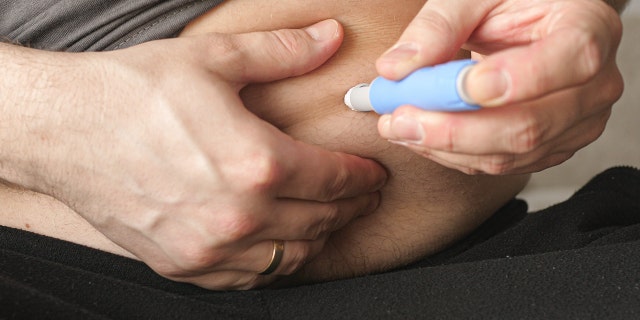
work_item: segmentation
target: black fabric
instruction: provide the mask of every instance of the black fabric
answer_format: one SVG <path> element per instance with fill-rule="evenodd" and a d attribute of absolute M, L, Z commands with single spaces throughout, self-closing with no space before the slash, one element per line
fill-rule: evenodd
<path fill-rule="evenodd" d="M 424 262 L 423 266 L 437 264 L 441 260 L 451 263 L 457 263 L 485 259 L 534 254 L 578 248 L 612 244 L 636 240 L 640 240 L 640 175 L 636 169 L 628 167 L 620 167 L 610 169 L 594 178 L 586 185 L 575 193 L 571 199 L 534 214 L 524 215 L 522 221 L 505 232 L 500 231 L 483 236 L 477 233 L 472 236 L 477 238 L 457 245 L 464 248 L 453 248 Z M 456 249 L 465 251 L 453 257 L 448 257 L 451 251 Z M 505 220 L 494 224 L 495 229 L 509 223 Z M 503 219 L 498 215 L 492 219 Z M 491 241 L 485 241 L 486 237 L 491 237 Z M 474 246 L 467 250 L 464 246 Z M 522 208 L 514 210 L 521 212 Z"/>
<path fill-rule="evenodd" d="M 188 22 L 222 2 L 222 0 L 108 0 L 40 0 L 36 1 L 14 0 L 0 0 L 0 39 L 40 49 L 72 51 L 98 51 L 120 49 L 152 40 L 176 36 Z"/>
<path fill-rule="evenodd" d="M 287 289 L 269 289 L 244 292 L 213 292 L 163 279 L 139 262 L 69 243 L 6 227 L 0 228 L 0 318 L 5 319 L 255 319 L 318 319 L 499 318 L 533 319 L 548 318 L 576 319 L 595 318 L 638 319 L 640 313 L 640 171 L 627 167 L 611 168 L 597 176 L 567 201 L 536 213 L 526 214 L 526 204 L 518 200 L 512 201 L 464 240 L 444 251 L 408 267 L 381 274 Z"/>
<path fill-rule="evenodd" d="M 189 285 L 172 282 L 157 275 L 142 263 L 70 243 L 0 226 L 0 319 L 317 319 L 506 318 L 529 319 L 552 318 L 623 318 L 636 319 L 640 317 L 640 181 L 640 171 L 632 168 L 613 168 L 596 177 L 569 200 L 537 213 L 527 214 L 526 204 L 518 199 L 509 203 L 467 238 L 444 251 L 407 267 L 381 274 L 288 289 L 239 292 L 212 292 Z M 36 1 L 0 0 L 0 40 L 8 40 L 43 49 L 78 51 L 118 49 L 151 40 L 174 36 L 192 19 L 222 1 L 150 0 L 42 0 Z"/>

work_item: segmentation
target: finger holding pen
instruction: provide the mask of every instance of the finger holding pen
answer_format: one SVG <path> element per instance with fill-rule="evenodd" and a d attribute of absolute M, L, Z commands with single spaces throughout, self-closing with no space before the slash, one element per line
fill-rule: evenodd
<path fill-rule="evenodd" d="M 561 0 L 530 2 L 499 0 L 476 2 L 461 0 L 448 1 L 432 0 L 426 4 L 395 45 L 376 62 L 379 73 L 390 80 L 400 80 L 418 68 L 446 62 L 460 47 L 473 51 L 475 57 L 483 57 L 468 73 L 463 88 L 470 100 L 484 107 L 478 114 L 425 111 L 406 106 L 380 118 L 379 129 L 381 136 L 411 149 L 446 166 L 466 172 L 501 174 L 538 171 L 566 160 L 578 149 L 595 140 L 604 129 L 613 104 L 621 95 L 623 83 L 615 58 L 621 35 L 621 22 L 616 12 L 603 1 Z M 576 134 L 574 128 L 584 130 L 577 143 L 568 143 L 567 136 Z M 488 112 L 489 107 L 519 108 L 521 112 L 511 112 L 504 108 Z M 557 150 L 570 150 L 559 157 Z"/>

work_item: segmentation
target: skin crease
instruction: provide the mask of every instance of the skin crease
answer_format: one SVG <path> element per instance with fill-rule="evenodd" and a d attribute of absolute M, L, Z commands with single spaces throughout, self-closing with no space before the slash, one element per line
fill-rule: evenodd
<path fill-rule="evenodd" d="M 379 137 L 376 127 L 378 115 L 371 113 L 356 113 L 343 106 L 342 99 L 347 89 L 358 83 L 371 81 L 376 75 L 374 63 L 377 57 L 392 44 L 423 5 L 424 1 L 333 1 L 319 2 L 308 0 L 263 1 L 258 4 L 249 0 L 232 0 L 224 3 L 191 23 L 180 36 L 187 36 L 211 32 L 230 33 L 302 27 L 327 18 L 334 18 L 342 23 L 345 31 L 345 40 L 340 50 L 326 65 L 307 75 L 267 84 L 249 86 L 242 91 L 243 100 L 251 111 L 297 139 L 319 145 L 331 150 L 342 151 L 378 160 L 389 170 L 390 178 L 382 193 L 381 206 L 375 213 L 357 219 L 343 229 L 331 235 L 323 252 L 289 280 L 293 283 L 328 280 L 377 272 L 409 263 L 421 257 L 438 251 L 469 233 L 524 187 L 529 176 L 468 176 L 429 161 L 405 148 L 394 145 Z M 0 202 L 4 204 L 0 214 L 0 224 L 28 230 L 134 258 L 131 254 L 111 242 L 64 205 L 44 195 L 13 189 L 7 186 L 0 188 Z M 271 253 L 265 252 L 265 264 Z M 462 51 L 457 58 L 468 56 Z"/>

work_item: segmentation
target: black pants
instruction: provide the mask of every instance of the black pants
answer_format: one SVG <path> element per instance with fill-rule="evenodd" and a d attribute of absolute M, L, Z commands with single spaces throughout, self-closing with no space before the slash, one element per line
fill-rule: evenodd
<path fill-rule="evenodd" d="M 70 243 L 8 228 L 0 228 L 0 319 L 227 319 L 294 319 L 317 318 L 341 319 L 416 318 L 640 318 L 640 171 L 630 168 L 613 168 L 597 176 L 567 201 L 537 213 L 527 214 L 526 204 L 518 199 L 509 203 L 466 239 L 444 251 L 405 268 L 376 275 L 287 289 L 240 292 L 211 292 L 190 285 L 175 283 L 160 277 L 142 263 Z"/>

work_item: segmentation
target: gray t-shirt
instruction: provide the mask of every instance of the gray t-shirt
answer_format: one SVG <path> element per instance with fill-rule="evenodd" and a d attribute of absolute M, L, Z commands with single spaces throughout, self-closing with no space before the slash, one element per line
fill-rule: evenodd
<path fill-rule="evenodd" d="M 152 40 L 176 36 L 188 22 L 222 2 L 222 0 L 201 0 L 197 1 L 179 0 L 36 0 L 32 1 L 20 0 L 0 0 L 0 39 L 35 48 L 64 51 L 94 51 L 113 50 L 128 47 Z"/>

